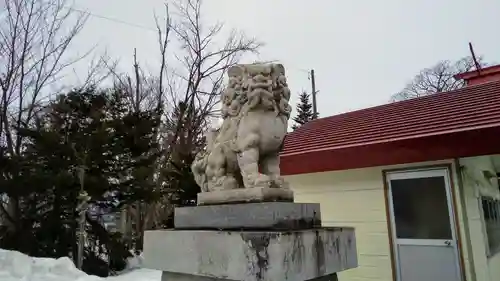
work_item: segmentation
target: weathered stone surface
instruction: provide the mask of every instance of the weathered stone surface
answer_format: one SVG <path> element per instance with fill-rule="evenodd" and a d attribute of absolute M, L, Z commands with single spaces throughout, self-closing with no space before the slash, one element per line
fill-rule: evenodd
<path fill-rule="evenodd" d="M 205 276 L 203 276 L 188 274 L 179 273 L 163 271 L 162 274 L 161 281 L 235 281 L 237 280 L 224 279 Z"/>
<path fill-rule="evenodd" d="M 268 202 L 274 202 L 278 201 L 285 202 L 293 202 L 293 190 L 286 188 L 268 188 L 256 187 L 254 188 L 243 188 L 199 193 L 197 196 L 198 205 L 232 204 L 239 203 Z"/>
<path fill-rule="evenodd" d="M 357 258 L 354 228 L 322 228 L 316 229 L 293 231 L 199 231 L 177 230 L 149 231 L 145 232 L 144 255 L 144 267 L 172 273 L 178 273 L 230 280 L 259 281 L 274 281 L 278 280 L 301 281 L 318 278 L 352 268 L 357 267 Z"/>
<path fill-rule="evenodd" d="M 223 279 L 210 277 L 202 276 L 187 274 L 168 272 L 164 271 L 163 273 L 162 271 L 162 277 L 161 281 L 236 281 L 238 280 Z M 333 274 L 332 274 L 308 280 L 306 281 L 338 281 L 337 274 L 335 273 Z"/>
<path fill-rule="evenodd" d="M 186 207 L 176 208 L 174 220 L 175 229 L 215 229 L 219 230 L 236 229 L 240 230 L 249 229 L 288 230 L 308 229 L 321 226 L 321 221 L 320 204 L 313 203 L 273 202 L 267 202 L 263 203 L 233 204 Z"/>

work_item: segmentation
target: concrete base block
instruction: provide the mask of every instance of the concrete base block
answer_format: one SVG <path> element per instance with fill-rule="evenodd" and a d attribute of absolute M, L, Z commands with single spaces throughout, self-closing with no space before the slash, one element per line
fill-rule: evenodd
<path fill-rule="evenodd" d="M 162 276 L 161 281 L 238 281 L 236 280 L 224 279 L 209 277 L 193 275 L 179 273 L 167 272 L 162 272 Z M 307 280 L 310 281 L 338 281 L 338 278 L 336 273 L 333 274 L 313 279 Z"/>
<path fill-rule="evenodd" d="M 211 277 L 195 275 L 179 273 L 162 271 L 162 274 L 161 281 L 234 281 L 229 279 L 224 279 Z"/>
<path fill-rule="evenodd" d="M 259 229 L 274 230 L 292 230 L 316 228 L 321 226 L 321 221 L 320 204 L 312 203 L 270 202 L 262 203 L 232 204 L 186 207 L 176 208 L 174 220 L 175 229 L 187 229 L 200 230 L 204 229 L 227 230 L 233 229 L 240 230 L 250 229 L 251 230 Z"/>
<path fill-rule="evenodd" d="M 244 188 L 198 193 L 197 198 L 198 205 L 205 205 L 228 204 L 242 203 L 263 202 L 274 202 L 278 201 L 283 202 L 293 202 L 293 191 L 288 188 L 278 188 L 258 187 L 253 188 Z"/>
<path fill-rule="evenodd" d="M 357 258 L 354 228 L 321 228 L 307 230 L 285 231 L 216 231 L 175 230 L 149 231 L 145 232 L 144 253 L 144 267 L 164 271 L 166 275 L 176 273 L 180 279 L 184 280 L 203 281 L 192 276 L 202 276 L 205 281 L 209 278 L 223 280 L 264 281 L 286 280 L 295 281 L 309 280 L 327 276 L 348 269 L 357 267 Z"/>

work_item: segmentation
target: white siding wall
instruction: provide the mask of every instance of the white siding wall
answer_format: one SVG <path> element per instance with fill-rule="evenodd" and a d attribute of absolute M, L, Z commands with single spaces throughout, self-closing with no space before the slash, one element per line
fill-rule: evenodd
<path fill-rule="evenodd" d="M 481 157 L 473 157 L 460 159 L 460 165 L 463 166 L 462 170 L 464 190 L 466 201 L 469 228 L 471 232 L 470 239 L 474 260 L 476 275 L 478 281 L 496 281 L 500 280 L 500 252 L 490 257 L 486 256 L 487 237 L 484 229 L 482 215 L 482 208 L 479 199 L 479 189 L 491 194 L 498 190 L 498 183 L 491 184 L 484 181 L 481 174 L 483 170 L 487 170 L 493 173 L 496 173 L 492 160 L 490 156 L 485 156 Z M 491 193 L 486 190 L 491 188 Z"/>
<path fill-rule="evenodd" d="M 384 193 L 383 170 L 387 169 L 406 168 L 439 164 L 449 164 L 453 161 L 439 161 L 405 165 L 379 167 L 319 173 L 290 176 L 286 178 L 290 183 L 295 192 L 295 198 L 297 202 L 310 202 L 321 203 L 321 211 L 324 226 L 348 226 L 355 227 L 358 251 L 359 267 L 339 274 L 339 281 L 389 281 L 393 280 L 392 273 L 385 201 Z M 467 265 L 467 253 L 464 253 Z M 461 228 L 463 228 L 460 217 L 459 219 Z M 462 212 L 459 206 L 457 211 Z M 456 194 L 458 203 L 459 195 Z M 453 182 L 457 182 L 456 176 Z"/>

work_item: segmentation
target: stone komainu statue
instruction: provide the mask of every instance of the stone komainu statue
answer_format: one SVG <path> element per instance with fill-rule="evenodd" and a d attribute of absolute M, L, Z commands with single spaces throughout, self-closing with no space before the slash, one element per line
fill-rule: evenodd
<path fill-rule="evenodd" d="M 285 181 L 280 177 L 279 160 L 279 155 L 287 130 L 291 109 L 289 104 L 290 92 L 286 81 L 284 67 L 280 64 L 245 64 L 232 66 L 228 71 L 229 80 L 227 89 L 222 93 L 222 111 L 223 123 L 219 130 L 211 130 L 207 135 L 207 147 L 205 151 L 199 153 L 191 166 L 196 182 L 201 188 L 202 192 L 219 191 L 240 188 L 267 187 L 283 187 Z"/>

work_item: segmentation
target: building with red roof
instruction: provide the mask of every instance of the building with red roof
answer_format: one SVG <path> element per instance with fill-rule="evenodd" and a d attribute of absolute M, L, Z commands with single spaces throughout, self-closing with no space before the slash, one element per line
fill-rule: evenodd
<path fill-rule="evenodd" d="M 457 75 L 455 79 L 464 79 L 467 85 L 459 90 L 434 94 L 410 100 L 392 103 L 319 119 L 309 122 L 287 136 L 281 156 L 281 173 L 285 175 L 295 192 L 296 201 L 321 203 L 322 220 L 327 225 L 356 227 L 359 268 L 339 274 L 340 281 L 355 280 L 444 280 L 448 281 L 469 280 L 492 281 L 500 280 L 500 191 L 498 181 L 500 169 L 500 64 Z"/>

